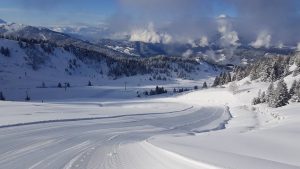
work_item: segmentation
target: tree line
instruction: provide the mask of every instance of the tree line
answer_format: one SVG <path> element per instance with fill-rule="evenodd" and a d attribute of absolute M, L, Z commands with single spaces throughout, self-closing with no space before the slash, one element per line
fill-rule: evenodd
<path fill-rule="evenodd" d="M 284 106 L 290 103 L 289 102 L 289 101 L 294 102 L 300 102 L 300 81 L 294 80 L 290 89 L 288 89 L 287 85 L 283 79 L 281 79 L 278 83 L 276 89 L 273 82 L 270 84 L 266 92 L 261 92 L 260 90 L 257 97 L 256 97 L 252 100 L 252 104 L 255 105 L 263 103 L 267 103 L 269 107 L 271 107 L 275 108 Z"/>

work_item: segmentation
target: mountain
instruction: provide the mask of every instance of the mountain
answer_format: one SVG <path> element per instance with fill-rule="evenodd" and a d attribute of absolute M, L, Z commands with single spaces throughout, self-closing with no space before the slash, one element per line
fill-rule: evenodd
<path fill-rule="evenodd" d="M 104 25 L 92 26 L 84 25 L 76 26 L 71 25 L 67 26 L 55 26 L 49 27 L 49 29 L 54 31 L 70 35 L 71 36 L 84 40 L 93 42 L 103 38 L 107 36 L 104 36 L 107 34 L 108 28 Z"/>
<path fill-rule="evenodd" d="M 70 26 L 51 28 L 54 30 L 68 34 L 70 36 L 85 40 L 90 40 L 94 44 L 109 48 L 110 49 L 128 56 L 140 57 L 144 58 L 148 57 L 152 57 L 160 55 L 168 56 L 183 57 L 197 56 L 222 64 L 239 64 L 244 63 L 245 59 L 249 61 L 254 60 L 269 53 L 274 54 L 288 54 L 294 51 L 294 49 L 289 47 L 284 47 L 272 46 L 268 48 L 263 47 L 259 48 L 255 48 L 251 46 L 249 41 L 242 37 L 239 37 L 237 42 L 230 42 L 226 45 L 222 44 L 222 37 L 225 37 L 221 33 L 217 33 L 208 41 L 207 38 L 204 44 L 202 39 L 197 39 L 187 42 L 154 43 L 137 41 L 130 41 L 131 38 L 124 36 L 118 40 L 104 37 L 109 37 L 109 28 L 103 25 L 98 27 L 90 26 Z M 159 31 L 154 34 L 160 35 Z"/>
<path fill-rule="evenodd" d="M 225 48 L 218 45 L 215 41 L 206 46 L 196 46 L 191 43 L 169 43 L 171 44 L 157 43 L 133 42 L 126 40 L 120 40 L 102 39 L 96 43 L 102 46 L 105 46 L 116 51 L 134 56 L 138 56 L 143 58 L 152 57 L 160 55 L 168 56 L 181 57 L 198 57 L 202 58 L 211 62 L 215 62 L 221 64 L 241 64 L 246 62 L 244 60 L 253 61 L 268 54 L 274 54 L 287 55 L 293 52 L 295 49 L 287 47 L 281 48 L 276 47 L 264 48 L 255 48 L 249 45 L 242 45 L 234 47 L 229 47 Z"/>
<path fill-rule="evenodd" d="M 0 35 L 5 37 L 9 37 L 11 39 L 17 40 L 22 39 L 26 40 L 45 41 L 56 44 L 56 45 L 61 46 L 70 46 L 79 48 L 83 49 L 100 53 L 102 55 L 110 57 L 130 57 L 130 55 L 125 54 L 109 48 L 105 46 L 97 45 L 69 35 L 62 33 L 53 31 L 47 28 L 41 27 L 37 27 L 19 24 L 13 23 L 9 23 L 11 24 L 6 24 L 0 25 Z"/>
<path fill-rule="evenodd" d="M 1 19 L 0 20 L 0 24 L 5 24 L 7 22 Z"/>
<path fill-rule="evenodd" d="M 159 44 L 155 49 L 155 45 L 136 42 L 106 40 L 96 44 L 73 37 L 64 33 L 56 32 L 46 28 L 11 23 L 0 25 L 0 47 L 4 49 L 0 55 L 1 62 L 0 65 L 0 84 L 5 84 L 9 86 L 22 87 L 27 85 L 31 87 L 40 85 L 40 83 L 44 82 L 53 86 L 60 82 L 68 81 L 76 84 L 90 80 L 100 82 L 116 80 L 126 77 L 130 77 L 135 78 L 139 77 L 144 80 L 156 83 L 177 79 L 190 79 L 207 78 L 211 77 L 220 71 L 224 67 L 210 63 L 198 57 L 182 58 L 183 57 L 165 56 L 137 57 L 134 52 L 141 53 L 141 50 L 146 55 L 147 48 L 157 52 L 157 55 L 163 52 L 158 50 Z M 121 50 L 117 48 L 113 48 L 114 45 L 126 46 L 126 50 Z"/>
<path fill-rule="evenodd" d="M 18 78 L 24 78 L 24 73 L 32 78 L 39 77 L 36 81 L 38 82 L 51 80 L 55 81 L 74 78 L 95 79 L 101 81 L 101 79 L 118 79 L 126 77 L 144 76 L 144 79 L 170 80 L 179 78 L 182 79 L 193 79 L 203 77 L 208 77 L 215 74 L 221 70 L 227 68 L 226 66 L 247 64 L 254 61 L 258 58 L 265 57 L 267 53 L 278 54 L 284 49 L 257 49 L 247 46 L 240 46 L 233 49 L 224 49 L 215 44 L 211 44 L 206 47 L 194 46 L 190 44 L 172 43 L 168 44 L 158 43 L 133 42 L 126 40 L 119 40 L 103 39 L 95 43 L 89 42 L 64 33 L 57 32 L 43 27 L 37 27 L 13 23 L 0 25 L 0 47 L 4 48 L 5 53 L 0 54 L 1 60 L 5 60 L 0 65 L 0 73 L 9 80 L 12 73 L 15 77 L 14 81 L 19 81 Z M 10 84 L 5 78 L 2 78 L 3 83 Z M 54 76 L 60 77 L 58 79 Z M 290 52 L 289 50 L 284 52 Z"/>

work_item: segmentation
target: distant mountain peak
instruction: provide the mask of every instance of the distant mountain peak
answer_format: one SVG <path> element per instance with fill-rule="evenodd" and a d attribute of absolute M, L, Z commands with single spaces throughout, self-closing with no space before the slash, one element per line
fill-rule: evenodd
<path fill-rule="evenodd" d="M 5 24 L 7 22 L 5 21 L 0 18 L 0 24 Z"/>

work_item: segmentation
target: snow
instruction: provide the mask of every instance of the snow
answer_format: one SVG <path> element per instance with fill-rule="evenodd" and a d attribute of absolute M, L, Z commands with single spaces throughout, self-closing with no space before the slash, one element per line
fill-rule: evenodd
<path fill-rule="evenodd" d="M 26 25 L 14 23 L 4 23 L 0 25 L 0 28 L 5 30 L 5 33 L 10 33 L 18 31 L 26 27 Z"/>
<path fill-rule="evenodd" d="M 117 95 L 122 89 L 117 86 L 95 87 L 90 88 L 91 92 L 108 93 L 102 97 L 90 97 L 90 94 L 86 94 L 87 98 L 76 99 L 65 98 L 51 100 L 45 103 L 37 102 L 1 102 L 0 136 L 2 141 L 0 145 L 0 166 L 6 168 L 89 168 L 147 169 L 154 168 L 159 169 L 230 168 L 241 168 L 245 169 L 262 168 L 279 169 L 299 168 L 300 164 L 299 155 L 300 150 L 299 141 L 300 124 L 299 105 L 295 103 L 278 109 L 271 109 L 265 105 L 251 106 L 250 101 L 257 93 L 259 88 L 263 89 L 267 88 L 268 83 L 255 82 L 245 83 L 248 79 L 238 82 L 239 90 L 236 94 L 232 94 L 227 88 L 216 88 L 185 93 L 178 95 L 169 95 L 161 97 L 137 98 L 133 96 L 135 92 L 133 85 L 128 87 L 128 91 Z M 77 87 L 77 91 L 89 91 L 84 87 Z M 288 76 L 287 81 L 290 85 L 291 81 Z M 22 161 L 22 166 L 15 161 Z"/>
<path fill-rule="evenodd" d="M 107 45 L 105 46 L 116 51 L 120 51 L 119 52 L 134 56 L 139 56 L 134 53 L 134 51 L 136 49 L 129 47 L 114 46 Z"/>
<path fill-rule="evenodd" d="M 257 81 L 250 81 L 248 77 L 238 82 L 238 89 L 234 94 L 228 90 L 229 84 L 224 87 L 193 91 L 175 95 L 171 93 L 158 96 L 137 98 L 137 93 L 148 89 L 152 89 L 157 85 L 162 85 L 171 92 L 174 87 L 192 87 L 196 85 L 201 86 L 204 81 L 212 83 L 213 75 L 203 63 L 200 67 L 209 72 L 195 75 L 195 80 L 188 80 L 172 79 L 165 81 L 149 81 L 147 75 L 122 78 L 117 80 L 112 80 L 105 76 L 94 78 L 90 67 L 79 62 L 82 66 L 80 71 L 74 71 L 72 76 L 67 76 L 64 69 L 73 55 L 57 48 L 48 63 L 40 71 L 33 71 L 25 62 L 23 57 L 25 53 L 12 41 L 1 39 L 0 46 L 9 47 L 12 51 L 12 56 L 8 58 L 1 56 L 0 71 L 1 90 L 9 101 L 0 101 L 0 168 L 19 169 L 71 169 L 76 168 L 95 169 L 99 168 L 104 169 L 201 169 L 237 168 L 248 169 L 291 169 L 300 167 L 300 135 L 300 121 L 299 104 L 292 103 L 287 106 L 276 109 L 270 108 L 263 104 L 255 106 L 250 105 L 252 98 L 257 96 L 259 90 L 265 91 L 269 84 Z M 67 89 L 57 88 L 57 82 L 70 82 L 72 87 Z M 291 75 L 284 79 L 290 87 L 294 79 L 300 79 Z M 30 94 L 32 102 L 23 102 L 26 91 Z M 44 80 L 48 88 L 38 88 Z M 94 86 L 88 87 L 87 82 L 92 79 Z M 127 81 L 127 90 L 123 89 Z M 23 75 L 26 70 L 27 76 Z"/>

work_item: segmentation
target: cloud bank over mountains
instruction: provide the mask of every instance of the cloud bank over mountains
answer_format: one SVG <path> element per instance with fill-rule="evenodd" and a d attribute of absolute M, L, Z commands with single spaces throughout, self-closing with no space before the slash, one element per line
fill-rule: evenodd
<path fill-rule="evenodd" d="M 216 34 L 220 34 L 221 38 L 221 44 L 225 46 L 238 46 L 239 41 L 243 41 L 255 47 L 266 47 L 277 44 L 286 45 L 292 44 L 296 45 L 300 40 L 299 34 L 300 28 L 300 0 L 274 0 L 270 1 L 264 0 L 111 0 L 116 2 L 116 6 L 112 13 L 106 19 L 109 30 L 105 32 L 108 36 L 125 35 L 129 35 L 131 40 L 136 40 L 155 43 L 159 42 L 163 43 L 178 42 L 188 42 L 201 39 L 202 46 L 209 42 L 214 40 Z M 91 4 L 96 4 L 94 0 L 85 0 L 87 1 L 74 0 L 11 0 L 18 3 L 26 9 L 37 9 L 42 12 L 49 11 L 55 13 L 55 9 L 62 5 L 78 3 Z M 220 18 L 221 15 L 230 17 Z M 102 5 L 98 1 L 97 5 Z"/>
<path fill-rule="evenodd" d="M 294 36 L 300 32 L 300 2 L 297 0 L 271 0 L 273 1 L 258 0 L 188 0 L 190 1 L 182 0 L 119 0 L 120 14 L 127 15 L 131 17 L 129 28 L 134 25 L 134 27 L 141 25 L 146 25 L 150 23 L 154 24 L 156 28 L 155 32 L 167 32 L 168 36 L 172 36 L 172 41 L 187 41 L 195 37 L 199 39 L 204 36 L 210 41 L 217 31 L 222 35 L 222 43 L 224 46 L 229 45 L 238 45 L 239 37 L 256 47 L 268 47 L 272 44 L 295 44 L 300 41 L 300 37 Z M 220 14 L 229 15 L 231 18 L 219 18 Z"/>
<path fill-rule="evenodd" d="M 149 23 L 148 27 L 145 29 L 135 29 L 131 32 L 130 37 L 130 41 L 137 41 L 153 43 L 162 43 L 167 44 L 172 42 L 172 36 L 166 33 L 159 33 L 155 31 L 153 23 Z"/>

